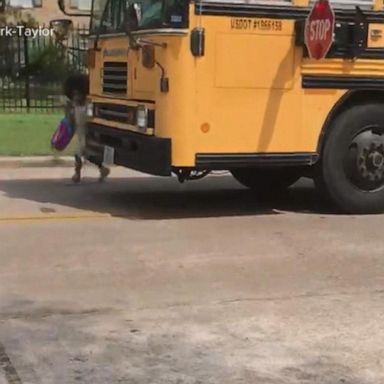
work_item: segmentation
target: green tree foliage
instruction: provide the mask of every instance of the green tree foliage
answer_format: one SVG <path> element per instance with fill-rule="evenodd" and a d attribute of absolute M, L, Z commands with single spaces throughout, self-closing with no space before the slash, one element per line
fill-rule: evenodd
<path fill-rule="evenodd" d="M 68 59 L 64 49 L 62 46 L 51 43 L 43 48 L 34 48 L 30 49 L 29 61 L 29 65 L 22 70 L 20 74 L 22 76 L 29 76 L 43 83 L 46 83 L 66 78 L 69 75 L 76 73 L 76 68 Z"/>
<path fill-rule="evenodd" d="M 36 80 L 42 83 L 48 83 L 59 79 L 63 79 L 72 74 L 77 72 L 74 64 L 76 61 L 74 56 L 72 61 L 72 54 L 66 52 L 66 48 L 62 44 L 58 44 L 53 38 L 38 37 L 35 39 L 41 39 L 39 44 L 28 39 L 0 36 L 0 78 L 6 78 L 13 81 L 21 80 L 28 76 L 32 80 Z M 21 25 L 31 28 L 38 27 L 38 22 L 33 18 L 31 14 L 19 8 L 6 7 L 5 12 L 0 14 L 0 27 L 8 26 Z M 26 47 L 28 50 L 28 63 L 21 68 L 15 65 L 15 61 L 22 57 L 22 62 L 25 62 L 25 53 Z"/>
<path fill-rule="evenodd" d="M 0 36 L 0 77 L 14 78 L 17 74 L 17 69 L 14 62 L 15 58 L 15 43 L 10 37 L 4 36 Z M 33 18 L 31 14 L 20 8 L 10 7 L 5 7 L 5 11 L 0 13 L 0 27 L 4 27 L 8 26 L 11 27 L 17 25 L 24 25 L 32 28 L 38 26 L 38 22 Z"/>

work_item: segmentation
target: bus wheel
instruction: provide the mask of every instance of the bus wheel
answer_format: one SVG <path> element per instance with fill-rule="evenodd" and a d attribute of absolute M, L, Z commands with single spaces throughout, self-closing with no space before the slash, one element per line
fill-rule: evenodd
<path fill-rule="evenodd" d="M 262 195 L 278 193 L 286 189 L 297 181 L 302 175 L 302 170 L 292 167 L 287 167 L 283 168 L 241 168 L 230 170 L 235 179 L 241 184 L 249 188 Z"/>
<path fill-rule="evenodd" d="M 331 124 L 330 130 L 325 142 L 315 176 L 316 185 L 335 206 L 345 213 L 379 213 L 384 211 L 384 105 L 376 103 L 361 105 L 357 105 L 345 111 L 337 117 Z"/>

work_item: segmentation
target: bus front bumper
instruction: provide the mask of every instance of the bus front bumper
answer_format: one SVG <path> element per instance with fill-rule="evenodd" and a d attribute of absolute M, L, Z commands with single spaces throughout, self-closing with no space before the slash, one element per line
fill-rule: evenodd
<path fill-rule="evenodd" d="M 86 130 L 86 153 L 88 158 L 92 161 L 102 162 L 104 157 L 104 150 L 106 146 L 114 148 L 114 164 L 123 166 L 154 175 L 165 176 L 170 176 L 172 168 L 171 165 L 171 140 L 166 138 L 160 138 L 109 127 L 102 125 L 88 122 Z"/>

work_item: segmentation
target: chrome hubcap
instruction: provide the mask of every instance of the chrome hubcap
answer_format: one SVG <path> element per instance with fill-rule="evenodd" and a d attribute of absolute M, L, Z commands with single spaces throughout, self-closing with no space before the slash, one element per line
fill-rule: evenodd
<path fill-rule="evenodd" d="M 346 156 L 345 168 L 348 179 L 358 188 L 364 191 L 373 191 L 384 187 L 384 128 L 372 127 L 366 127 L 354 137 L 348 149 L 348 156 Z"/>

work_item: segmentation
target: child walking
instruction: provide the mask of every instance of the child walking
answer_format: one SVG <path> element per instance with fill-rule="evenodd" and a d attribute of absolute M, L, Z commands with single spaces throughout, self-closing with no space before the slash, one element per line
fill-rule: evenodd
<path fill-rule="evenodd" d="M 66 107 L 66 115 L 70 122 L 75 128 L 75 132 L 77 136 L 77 144 L 75 154 L 75 171 L 71 181 L 78 184 L 81 180 L 81 173 L 85 159 L 96 165 L 99 169 L 100 174 L 99 179 L 100 182 L 104 181 L 108 176 L 110 172 L 109 168 L 105 167 L 102 162 L 102 161 L 86 153 L 86 145 L 85 128 L 87 119 L 86 108 L 86 96 L 89 90 L 89 81 L 87 76 L 83 75 L 75 75 L 68 78 L 64 84 L 64 92 L 68 99 Z"/>

